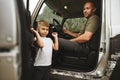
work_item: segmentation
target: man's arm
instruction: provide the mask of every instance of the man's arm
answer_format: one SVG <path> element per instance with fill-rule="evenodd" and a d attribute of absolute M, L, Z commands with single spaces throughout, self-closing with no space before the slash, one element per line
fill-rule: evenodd
<path fill-rule="evenodd" d="M 84 43 L 88 41 L 92 38 L 93 34 L 95 33 L 99 26 L 99 17 L 95 16 L 94 16 L 90 18 L 89 18 L 86 24 L 87 25 L 85 29 L 85 32 L 78 37 L 73 39 L 71 39 L 71 41 L 80 43 Z"/>
<path fill-rule="evenodd" d="M 78 37 L 71 39 L 70 41 L 81 43 L 84 43 L 90 40 L 93 35 L 93 33 L 88 31 L 84 31 L 86 32 Z"/>
<path fill-rule="evenodd" d="M 81 35 L 79 33 L 75 33 L 68 30 L 64 27 L 63 29 L 64 33 L 69 35 L 73 37 L 77 37 Z"/>

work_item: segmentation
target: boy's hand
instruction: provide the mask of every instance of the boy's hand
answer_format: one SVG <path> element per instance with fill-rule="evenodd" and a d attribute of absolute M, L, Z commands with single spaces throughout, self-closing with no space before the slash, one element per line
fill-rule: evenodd
<path fill-rule="evenodd" d="M 29 29 L 35 34 L 38 33 L 34 28 Z"/>
<path fill-rule="evenodd" d="M 52 35 L 53 37 L 57 37 L 58 35 L 58 33 L 57 32 L 53 32 Z"/>

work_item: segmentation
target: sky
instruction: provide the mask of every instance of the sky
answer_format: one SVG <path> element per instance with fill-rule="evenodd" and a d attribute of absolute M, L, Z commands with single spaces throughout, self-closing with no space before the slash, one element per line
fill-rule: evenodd
<path fill-rule="evenodd" d="M 38 0 L 29 0 L 29 8 L 32 13 L 34 9 L 36 4 L 37 4 Z M 26 1 L 28 0 L 23 0 L 25 5 L 26 8 Z"/>
<path fill-rule="evenodd" d="M 39 0 L 29 0 L 29 8 L 31 13 L 32 13 L 36 5 Z M 26 7 L 26 1 L 28 0 L 23 0 Z"/>

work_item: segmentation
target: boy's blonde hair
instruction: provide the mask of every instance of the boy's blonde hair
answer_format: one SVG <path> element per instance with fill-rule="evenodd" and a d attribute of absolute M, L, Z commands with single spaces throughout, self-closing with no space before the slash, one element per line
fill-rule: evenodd
<path fill-rule="evenodd" d="M 37 29 L 42 26 L 49 27 L 49 22 L 48 24 L 45 20 L 41 20 L 37 22 L 37 28 L 35 29 Z"/>

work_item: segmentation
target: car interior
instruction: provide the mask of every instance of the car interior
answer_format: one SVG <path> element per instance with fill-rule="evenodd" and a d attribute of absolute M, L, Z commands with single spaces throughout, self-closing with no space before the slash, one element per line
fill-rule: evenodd
<path fill-rule="evenodd" d="M 82 9 L 83 11 L 83 5 L 86 0 L 54 0 L 46 0 L 45 3 L 45 7 L 44 4 L 43 4 L 37 17 L 36 16 L 36 21 L 34 23 L 34 29 L 37 26 L 36 23 L 37 20 L 43 19 L 49 22 L 50 26 L 50 30 L 48 36 L 48 37 L 52 38 L 51 32 L 58 32 L 58 37 L 61 37 L 66 39 L 70 39 L 72 37 L 64 33 L 63 30 L 63 26 L 64 26 L 68 29 L 74 32 L 78 32 L 80 27 L 78 26 L 81 26 L 83 22 L 87 21 L 86 20 L 83 16 Z M 79 54 L 73 53 L 66 53 L 68 52 L 63 53 L 59 51 L 53 51 L 53 57 L 52 68 L 59 69 L 68 70 L 77 71 L 81 71 L 86 72 L 91 71 L 96 68 L 96 67 L 98 63 L 99 53 L 99 48 L 98 46 L 97 51 L 91 50 L 87 53 L 87 55 L 83 56 L 79 56 Z M 100 18 L 101 20 L 101 0 L 91 0 L 95 2 L 97 9 L 96 13 Z M 95 39 L 92 41 L 97 40 L 99 45 L 100 40 L 100 30 L 102 29 L 99 29 L 99 31 L 97 31 L 99 34 L 99 38 L 97 39 Z M 45 10 L 42 9 L 43 5 Z M 75 31 L 75 29 L 77 25 L 77 29 Z M 81 54 L 85 54 L 86 53 L 79 53 Z M 49 11 L 50 12 L 45 12 L 45 11 Z M 48 17 L 49 18 L 51 19 L 49 21 Z M 50 15 L 52 17 L 49 17 Z M 90 43 L 93 44 L 95 43 Z M 45 14 L 46 13 L 48 14 Z M 48 15 L 49 13 L 49 16 Z M 58 17 L 55 17 L 56 16 Z M 69 20 L 71 21 L 68 21 Z"/>

